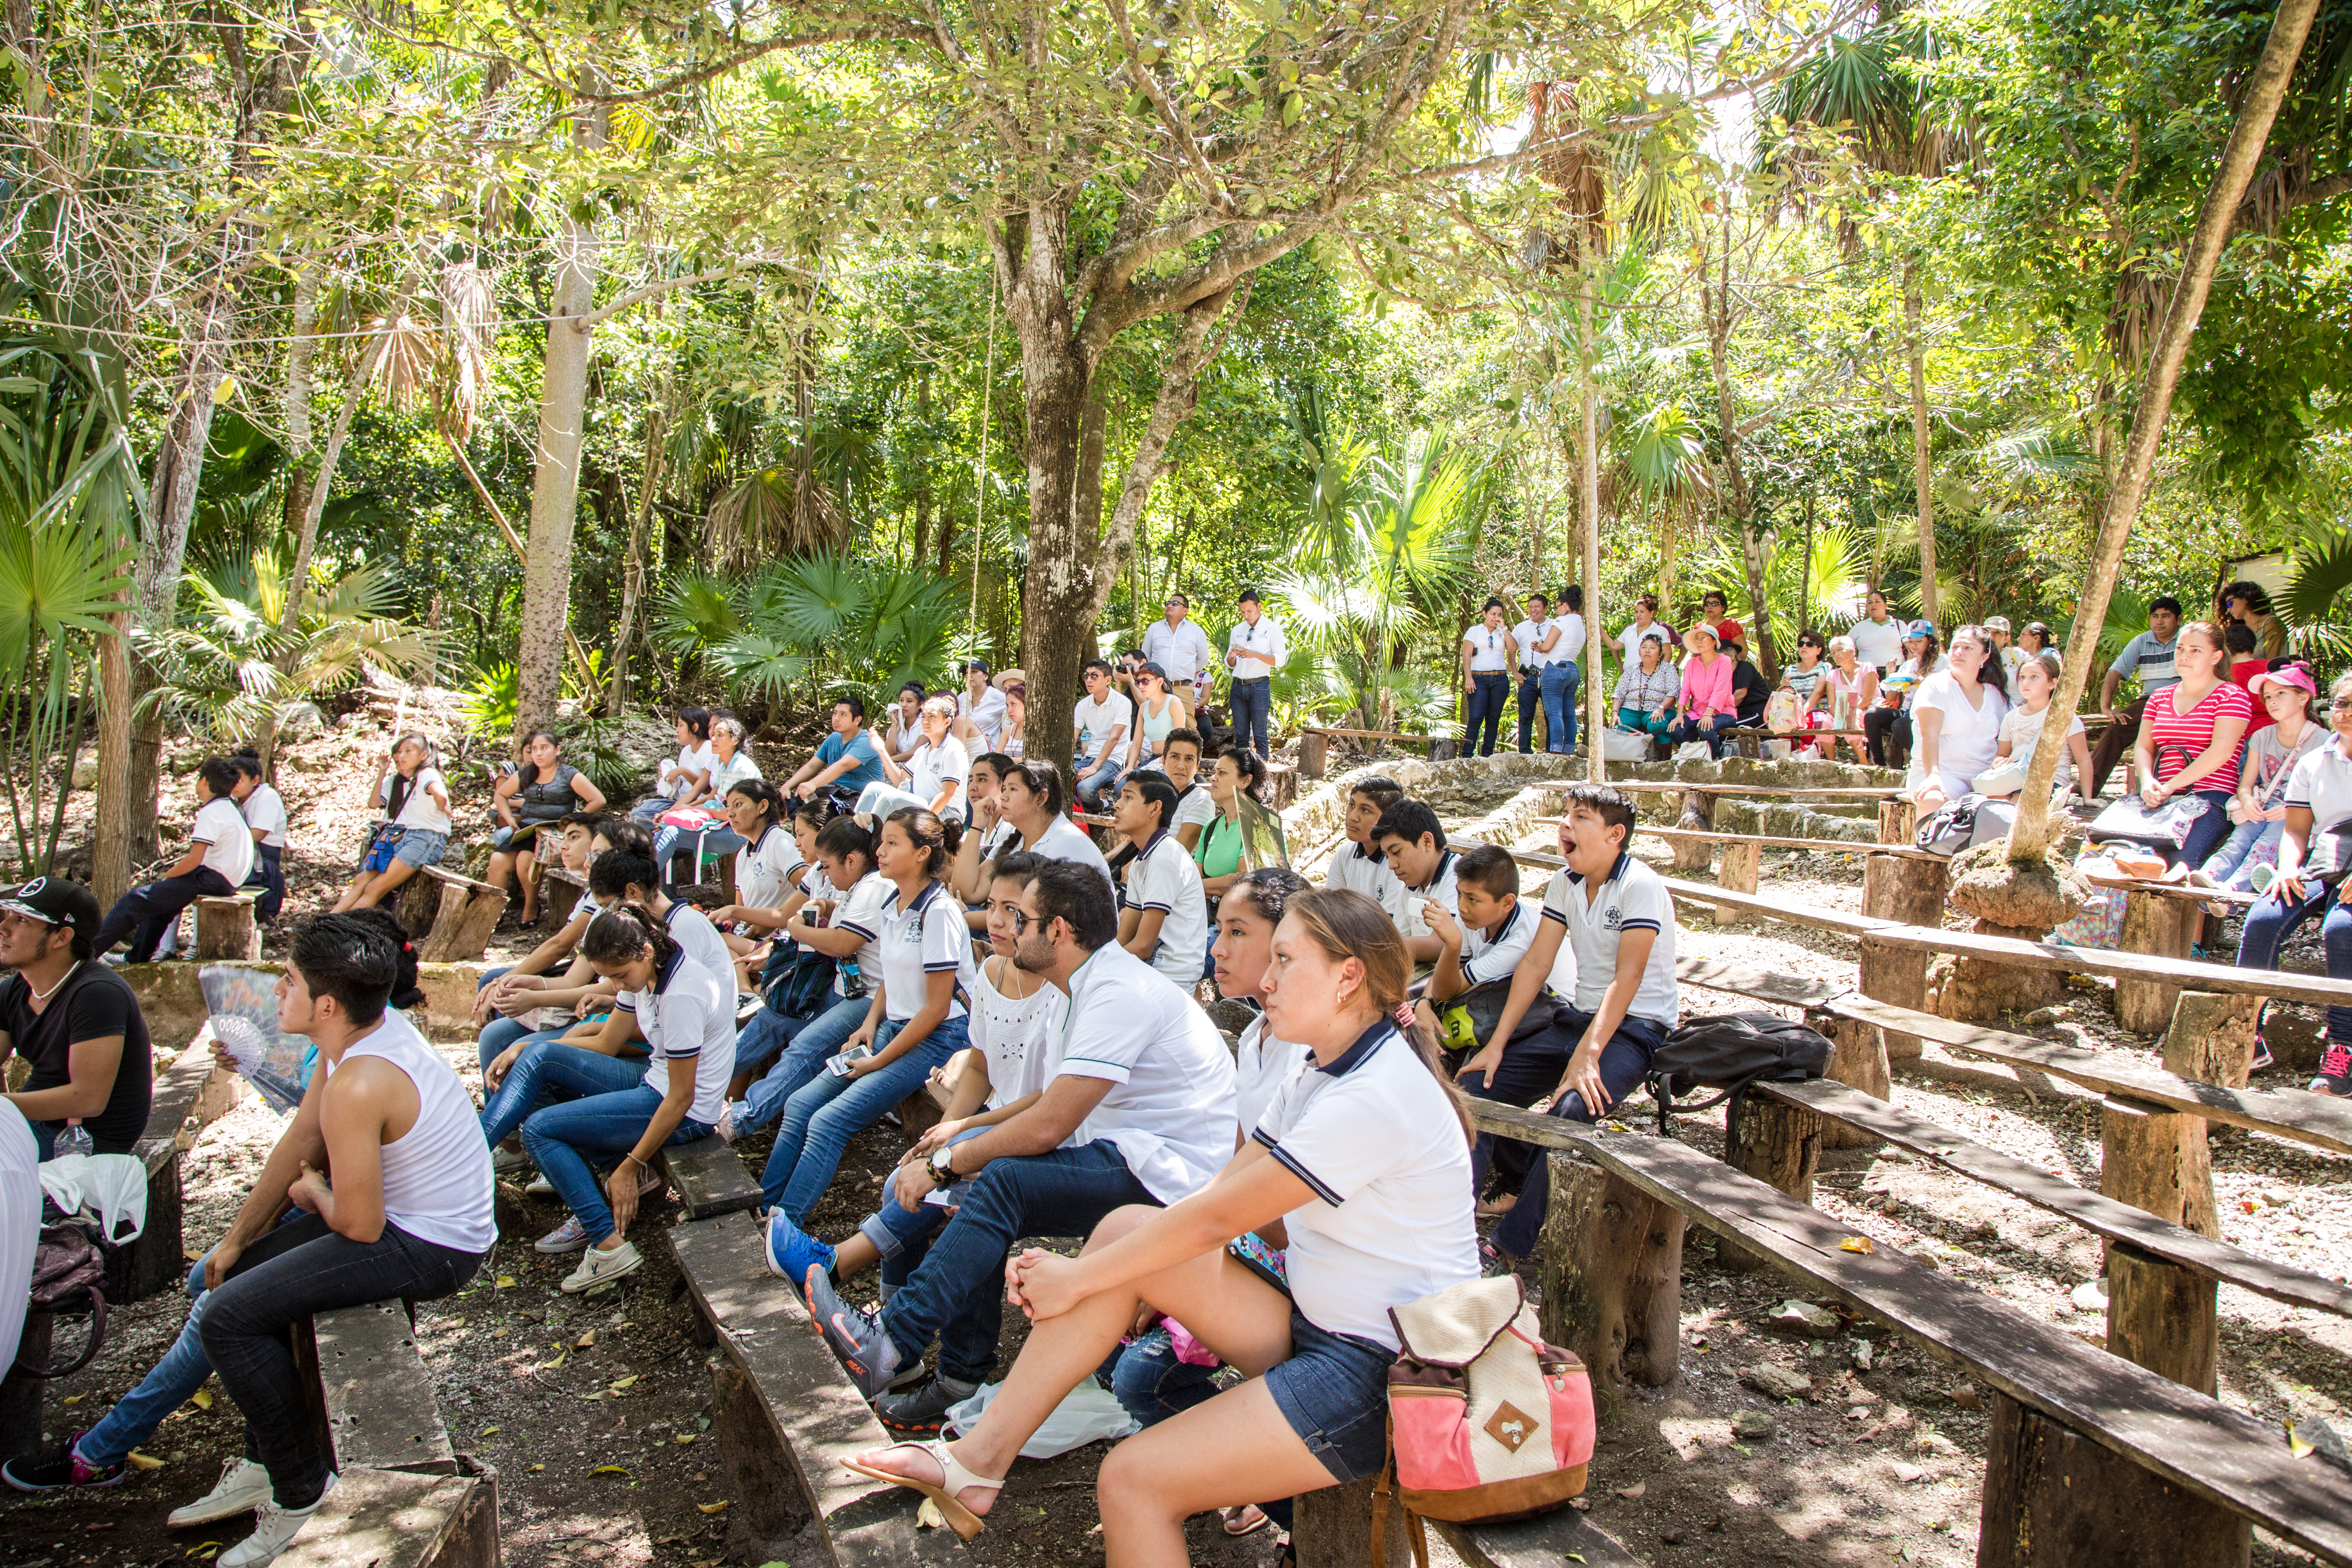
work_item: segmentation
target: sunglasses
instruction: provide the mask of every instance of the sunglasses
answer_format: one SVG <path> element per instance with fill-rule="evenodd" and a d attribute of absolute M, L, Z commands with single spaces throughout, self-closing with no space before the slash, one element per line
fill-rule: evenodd
<path fill-rule="evenodd" d="M 1008 911 L 1009 918 L 1013 923 L 1013 933 L 1017 937 L 1024 935 L 1032 924 L 1042 923 L 1049 926 L 1054 917 L 1033 916 L 1016 907 Z"/>

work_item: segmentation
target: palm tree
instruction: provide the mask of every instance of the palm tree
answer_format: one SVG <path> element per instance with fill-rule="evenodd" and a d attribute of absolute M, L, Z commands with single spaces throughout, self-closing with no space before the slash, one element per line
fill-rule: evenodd
<path fill-rule="evenodd" d="M 1842 133 L 1861 163 L 1885 182 L 1930 177 L 1946 172 L 1966 155 L 1968 136 L 1930 89 L 1925 67 L 1940 53 L 1940 39 L 1927 16 L 1904 12 L 1897 0 L 1880 0 L 1875 24 L 1852 37 L 1835 38 L 1783 83 L 1772 106 L 1778 117 L 1791 126 L 1811 125 Z M 1922 608 L 1929 619 L 1938 618 L 1930 447 L 1931 434 L 1924 367 L 1921 284 L 1916 258 L 1905 258 L 1901 275 L 1913 432 Z"/>

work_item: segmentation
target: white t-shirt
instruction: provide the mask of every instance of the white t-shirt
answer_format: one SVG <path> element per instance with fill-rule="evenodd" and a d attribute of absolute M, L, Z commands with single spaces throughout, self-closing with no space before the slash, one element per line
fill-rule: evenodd
<path fill-rule="evenodd" d="M 212 797 L 197 812 L 190 830 L 192 841 L 208 844 L 202 864 L 220 873 L 233 889 L 241 885 L 248 876 L 257 858 L 257 849 L 247 820 L 235 800 L 224 795 Z"/>
<path fill-rule="evenodd" d="M 1956 799 L 1969 792 L 1971 779 L 1993 765 L 1997 758 L 2001 724 L 2010 709 L 2006 698 L 1989 686 L 1979 686 L 1978 705 L 1971 707 L 1956 677 L 1946 670 L 1929 676 L 1916 689 L 1912 702 L 1916 735 L 1921 712 L 1933 710 L 1941 715 L 1937 749 L 1938 781 L 1948 799 Z M 1906 788 L 1915 793 L 1926 785 L 1923 765 L 1924 745 L 1915 743 Z"/>
<path fill-rule="evenodd" d="M 2314 835 L 2352 817 L 2352 760 L 2346 759 L 2340 740 L 2310 752 L 2294 764 L 2284 797 L 2285 805 L 2304 807 L 2313 812 Z"/>
<path fill-rule="evenodd" d="M 2030 712 L 2021 707 L 2011 708 L 2001 721 L 2000 739 L 2010 745 L 2010 763 L 2021 767 L 2030 767 L 2045 721 L 2052 710 L 2047 705 L 2039 712 Z M 2064 789 L 2074 778 L 2074 766 L 2069 751 L 2062 750 L 2053 784 L 2053 789 Z M 2077 716 L 2070 726 L 2068 736 L 2087 734 L 2083 721 Z"/>
<path fill-rule="evenodd" d="M 401 826 L 447 834 L 453 826 L 450 816 L 440 808 L 427 786 L 436 783 L 447 794 L 446 777 L 437 769 L 425 764 L 420 768 L 394 821 Z M 378 797 L 379 805 L 387 807 L 396 774 L 387 773 L 381 785 Z M 248 821 L 252 816 L 248 801 Z M 257 789 L 254 795 L 257 797 L 262 790 Z"/>
<path fill-rule="evenodd" d="M 1890 616 L 1884 624 L 1865 617 L 1853 624 L 1846 634 L 1853 643 L 1858 663 L 1877 667 L 1882 672 L 1902 657 L 1902 642 L 1906 623 Z"/>
<path fill-rule="evenodd" d="M 837 901 L 831 921 L 832 928 L 851 931 L 864 939 L 863 946 L 848 960 L 857 966 L 861 977 L 868 988 L 880 982 L 882 957 L 878 940 L 883 929 L 885 901 L 895 894 L 895 888 L 882 879 L 877 872 L 868 872 L 845 894 L 835 893 Z M 833 989 L 836 994 L 843 994 L 845 977 L 837 973 Z"/>
<path fill-rule="evenodd" d="M 1108 884 L 1113 882 L 1108 861 L 1085 830 L 1066 817 L 1057 815 L 1035 842 L 1021 847 L 1031 852 L 1049 858 L 1077 861 L 1092 866 L 1099 871 Z"/>
<path fill-rule="evenodd" d="M 1406 891 L 1384 857 L 1374 853 L 1365 846 L 1344 842 L 1334 853 L 1326 871 L 1326 888 L 1354 889 L 1372 899 L 1402 928 Z"/>
<path fill-rule="evenodd" d="M 1055 1051 L 1067 996 L 1056 986 L 1040 980 L 1028 998 L 1008 998 L 990 979 L 985 963 L 976 966 L 970 989 L 973 1004 L 968 1025 L 968 1040 L 985 1058 L 990 1086 L 988 1109 L 997 1109 L 1042 1089 L 1058 1066 Z"/>
<path fill-rule="evenodd" d="M 1429 929 L 1422 916 L 1422 904 L 1433 900 L 1458 917 L 1458 893 L 1455 880 L 1459 856 L 1450 848 L 1443 852 L 1439 868 L 1428 887 L 1416 889 L 1399 881 L 1401 903 L 1391 915 L 1401 934 L 1409 938 L 1429 934 Z"/>
<path fill-rule="evenodd" d="M 1328 1066 L 1308 1065 L 1284 1084 L 1252 1134 L 1316 1196 L 1286 1215 L 1286 1277 L 1297 1310 L 1319 1328 L 1400 1349 L 1389 1310 L 1478 1277 L 1469 1146 L 1445 1091 L 1394 1027 L 1384 1019 Z"/>
<path fill-rule="evenodd" d="M 968 779 L 971 755 L 962 742 L 950 735 L 935 746 L 926 741 L 916 749 L 906 765 L 908 775 L 908 792 L 930 804 L 951 779 L 958 787 L 944 811 L 961 821 L 968 815 Z"/>
<path fill-rule="evenodd" d="M 1563 924 L 1576 961 L 1571 1004 L 1580 1011 L 1597 1014 L 1615 976 L 1620 934 L 1630 930 L 1650 930 L 1657 933 L 1628 1015 L 1674 1027 L 1678 1011 L 1674 911 L 1671 898 L 1655 869 L 1622 852 L 1589 907 L 1582 876 L 1563 868 L 1549 879 L 1543 904 L 1543 917 Z"/>
<path fill-rule="evenodd" d="M 1006 713 L 1006 701 L 1003 692 L 992 685 L 986 688 L 977 704 L 973 703 L 967 690 L 957 695 L 958 715 L 970 719 L 990 750 L 997 749 Z"/>
<path fill-rule="evenodd" d="M 1211 662 L 1212 651 L 1206 636 L 1198 624 L 1188 618 L 1171 629 L 1164 616 L 1145 629 L 1140 644 L 1147 661 L 1160 664 L 1172 687 L 1192 685 Z"/>
<path fill-rule="evenodd" d="M 922 1010 L 928 1000 L 929 975 L 949 973 L 969 994 L 974 965 L 971 934 L 961 905 L 945 891 L 943 884 L 933 879 L 902 910 L 898 888 L 889 883 L 882 906 L 880 983 L 884 985 L 886 1012 L 890 1021 L 903 1025 Z M 951 993 L 947 1018 L 963 1017 L 968 1010 Z"/>
<path fill-rule="evenodd" d="M 719 980 L 730 998 L 737 994 L 737 973 L 730 949 L 709 918 L 700 910 L 682 901 L 673 900 L 665 916 L 665 922 L 673 939 L 678 942 L 688 958 Z"/>
<path fill-rule="evenodd" d="M 650 1058 L 643 1083 L 659 1093 L 667 1094 L 671 1062 L 684 1063 L 694 1078 L 694 1096 L 684 1115 L 694 1121 L 716 1126 L 725 1104 L 725 1091 L 732 1073 L 736 1034 L 733 987 L 680 952 L 658 971 L 650 994 L 624 990 L 615 998 L 615 1007 L 635 1014 L 637 1026 L 648 1044 Z"/>
<path fill-rule="evenodd" d="M 1171 829 L 1192 825 L 1205 828 L 1215 816 L 1217 809 L 1210 791 L 1205 784 L 1196 782 L 1180 794 L 1176 810 L 1170 826 Z"/>
<path fill-rule="evenodd" d="M 1154 969 L 1187 992 L 1202 978 L 1210 941 L 1207 901 L 1197 863 L 1171 831 L 1162 830 L 1145 845 L 1129 865 L 1127 877 L 1128 904 L 1141 911 L 1162 911 L 1163 917 L 1151 964 Z"/>
<path fill-rule="evenodd" d="M 1583 652 L 1587 638 L 1586 623 L 1580 614 L 1567 612 L 1554 617 L 1549 625 L 1559 628 L 1560 636 L 1545 660 L 1548 664 L 1577 660 Z"/>
<path fill-rule="evenodd" d="M 789 895 L 796 875 L 803 867 L 793 832 L 783 825 L 770 823 L 758 839 L 739 849 L 736 856 L 736 902 L 749 908 L 772 909 L 781 906 Z"/>
<path fill-rule="evenodd" d="M 1517 657 L 1522 669 L 1539 669 L 1551 661 L 1551 656 L 1536 650 L 1535 645 L 1544 639 L 1549 622 L 1538 623 L 1530 619 L 1523 619 L 1511 629 L 1511 636 L 1518 649 Z"/>
<path fill-rule="evenodd" d="M 1659 640 L 1667 656 L 1664 662 L 1671 663 L 1671 656 L 1675 646 L 1664 623 L 1654 619 L 1646 628 L 1630 622 L 1620 631 L 1619 637 L 1623 662 L 1630 667 L 1638 667 L 1640 642 L 1643 637 L 1654 637 Z"/>
<path fill-rule="evenodd" d="M 421 1240 L 462 1252 L 487 1253 L 498 1239 L 493 1212 L 495 1187 L 488 1146 L 481 1136 L 479 1115 L 455 1070 L 399 1011 L 387 1009 L 378 1026 L 351 1043 L 342 1054 L 342 1067 L 362 1055 L 381 1058 L 403 1071 L 419 1096 L 419 1113 L 407 1133 L 380 1147 L 381 1196 L 385 1220 Z M 320 1055 L 320 1065 L 331 1078 L 339 1066 Z"/>
<path fill-rule="evenodd" d="M 1488 627 L 1482 621 L 1463 633 L 1462 645 L 1468 654 L 1470 668 L 1473 674 L 1507 671 L 1504 647 L 1510 636 L 1505 629 Z"/>
<path fill-rule="evenodd" d="M 1465 926 L 1460 964 L 1465 980 L 1472 985 L 1511 977 L 1529 946 L 1541 919 L 1540 910 L 1531 908 L 1526 897 L 1517 898 L 1496 935 L 1490 939 L 1480 929 Z"/>
<path fill-rule="evenodd" d="M 1077 1144 L 1107 1140 L 1117 1147 L 1130 1173 L 1160 1202 L 1173 1204 L 1206 1184 L 1231 1158 L 1235 1146 L 1234 1063 L 1217 1030 L 1187 993 L 1113 942 L 1091 953 L 1071 977 L 1060 1050 L 1059 1074 L 1106 1079 L 1113 1085 L 1077 1129 Z"/>
<path fill-rule="evenodd" d="M 1309 1048 L 1277 1040 L 1267 1032 L 1265 1016 L 1262 1013 L 1238 1036 L 1236 1050 L 1236 1101 L 1239 1127 L 1254 1131 L 1279 1091 L 1304 1070 L 1312 1056 Z"/>
<path fill-rule="evenodd" d="M 258 830 L 264 836 L 256 842 L 268 847 L 283 848 L 287 842 L 289 817 L 283 798 L 270 784 L 263 782 L 257 784 L 242 805 L 242 813 L 249 832 Z"/>
<path fill-rule="evenodd" d="M 1101 699 L 1088 698 L 1079 700 L 1072 710 L 1079 738 L 1078 750 L 1082 757 L 1101 762 L 1116 731 L 1123 741 L 1131 731 L 1132 703 L 1114 688 L 1107 687 Z"/>
<path fill-rule="evenodd" d="M 673 799 L 682 797 L 691 786 L 687 774 L 690 773 L 708 773 L 715 767 L 715 752 L 707 741 L 698 744 L 682 747 L 675 762 L 666 772 L 662 781 L 664 793 Z"/>

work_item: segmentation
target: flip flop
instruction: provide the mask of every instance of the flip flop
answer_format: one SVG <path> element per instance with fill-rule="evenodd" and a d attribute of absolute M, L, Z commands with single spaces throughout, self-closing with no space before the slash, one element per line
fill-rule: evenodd
<path fill-rule="evenodd" d="M 878 1452 L 887 1453 L 896 1449 L 914 1449 L 926 1454 L 939 1463 L 942 1470 L 943 1485 L 873 1468 L 851 1458 L 837 1461 L 852 1472 L 919 1492 L 931 1500 L 960 1537 L 967 1541 L 983 1531 L 985 1523 L 957 1500 L 961 1490 L 981 1486 L 1002 1491 L 1004 1480 L 978 1477 L 959 1463 L 942 1441 L 893 1443 Z"/>

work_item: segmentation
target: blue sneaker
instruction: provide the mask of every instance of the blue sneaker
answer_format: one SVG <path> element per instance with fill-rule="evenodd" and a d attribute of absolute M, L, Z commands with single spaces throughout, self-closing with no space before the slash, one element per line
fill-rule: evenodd
<path fill-rule="evenodd" d="M 835 1249 L 803 1233 L 780 1209 L 772 1212 L 764 1232 L 763 1251 L 766 1267 L 771 1273 L 799 1287 L 803 1285 L 811 1268 L 817 1268 L 829 1274 L 835 1262 Z"/>

